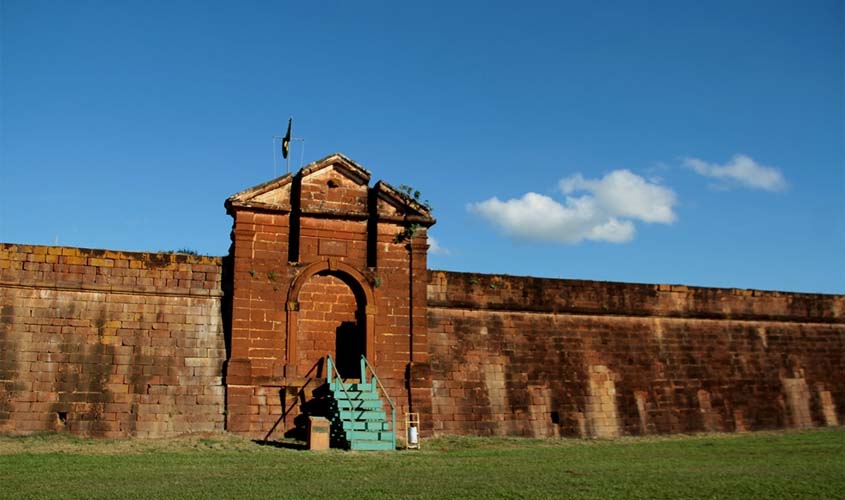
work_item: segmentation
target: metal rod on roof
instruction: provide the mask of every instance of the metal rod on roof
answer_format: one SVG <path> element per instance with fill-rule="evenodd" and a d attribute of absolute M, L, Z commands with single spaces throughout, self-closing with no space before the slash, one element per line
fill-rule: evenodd
<path fill-rule="evenodd" d="M 289 139 L 291 143 L 296 142 L 302 142 L 301 155 L 301 160 L 300 169 L 303 165 L 304 153 L 304 142 L 305 142 L 304 138 L 297 138 L 293 137 Z M 290 160 L 290 153 L 286 160 L 286 173 L 290 173 L 290 166 L 289 168 Z"/>
<path fill-rule="evenodd" d="M 275 146 L 277 138 L 280 141 L 284 140 L 284 137 L 275 135 L 272 138 L 273 157 L 274 163 L 274 179 L 277 175 L 277 159 L 275 155 L 276 151 Z M 302 142 L 300 165 L 300 169 L 304 164 L 304 160 L 305 138 L 293 138 L 293 137 L 289 139 L 292 142 Z M 289 153 L 286 159 L 286 173 L 290 173 L 290 155 Z"/>
<path fill-rule="evenodd" d="M 276 136 L 272 136 L 272 146 L 273 166 L 274 168 L 273 173 L 273 177 L 274 179 L 277 175 L 277 160 L 275 154 L 275 152 Z"/>
<path fill-rule="evenodd" d="M 276 150 L 275 145 L 277 140 L 282 141 L 285 137 L 273 135 L 273 147 L 274 169 L 274 179 L 277 175 L 277 158 L 275 155 Z M 286 159 L 286 173 L 290 173 L 289 163 L 290 165 L 290 154 Z M 291 139 L 291 141 L 298 140 L 303 140 L 301 139 Z"/>
<path fill-rule="evenodd" d="M 300 168 L 301 169 L 304 165 L 304 158 L 305 142 L 304 138 L 300 139 L 295 139 L 302 143 L 301 153 Z"/>

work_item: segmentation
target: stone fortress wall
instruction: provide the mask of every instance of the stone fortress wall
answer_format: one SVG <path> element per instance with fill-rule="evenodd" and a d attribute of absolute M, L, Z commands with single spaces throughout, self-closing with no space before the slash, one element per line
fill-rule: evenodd
<path fill-rule="evenodd" d="M 431 271 L 428 289 L 428 327 L 435 433 L 452 434 L 607 437 L 630 435 L 708 431 L 735 431 L 839 425 L 845 412 L 845 323 L 845 296 L 758 291 L 529 278 Z"/>
<path fill-rule="evenodd" d="M 180 255 L 122 252 L 74 248 L 0 244 L 0 432 L 19 433 L 66 430 L 77 435 L 104 437 L 165 437 L 191 432 L 224 430 L 224 389 L 222 367 L 226 357 L 221 310 L 221 259 Z"/>
<path fill-rule="evenodd" d="M 730 431 L 840 425 L 845 414 L 845 296 L 514 277 L 427 270 L 427 228 L 435 223 L 428 206 L 381 180 L 370 186 L 371 173 L 347 157 L 335 153 L 300 170 L 235 194 L 225 202 L 233 221 L 230 254 L 225 258 L 9 244 L 0 243 L 0 432 L 17 433 L 64 430 L 78 435 L 159 437 L 223 430 L 263 440 L 295 435 L 308 415 L 319 414 L 326 356 L 331 353 L 344 378 L 357 378 L 362 354 L 372 364 L 396 405 L 398 422 L 409 412 L 420 413 L 422 434 L 613 437 L 621 435 L 702 431 Z"/>
<path fill-rule="evenodd" d="M 430 431 L 435 434 L 612 437 L 620 435 L 706 431 L 734 431 L 840 425 L 845 414 L 845 321 L 845 296 L 531 278 L 436 271 L 429 271 L 427 322 L 432 404 Z M 223 324 L 222 258 L 1 244 L 0 259 L 0 432 L 23 433 L 64 429 L 78 435 L 159 437 L 224 429 L 226 349 Z M 327 276 L 309 285 L 316 291 L 333 284 Z"/>

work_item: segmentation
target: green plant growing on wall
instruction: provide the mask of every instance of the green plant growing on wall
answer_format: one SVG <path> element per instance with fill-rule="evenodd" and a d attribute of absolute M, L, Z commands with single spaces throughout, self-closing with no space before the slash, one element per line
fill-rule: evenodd
<path fill-rule="evenodd" d="M 422 200 L 420 191 L 416 190 L 409 185 L 401 184 L 398 189 L 400 195 L 407 206 L 410 207 L 415 204 L 419 205 L 431 212 L 433 209 L 428 200 Z M 394 243 L 400 243 L 409 242 L 420 228 L 420 224 L 406 222 L 402 230 L 394 237 Z"/>
<path fill-rule="evenodd" d="M 178 254 L 194 256 L 200 256 L 199 252 L 195 250 L 185 247 L 174 250 L 161 250 L 157 252 L 157 253 L 174 255 L 172 254 Z"/>
<path fill-rule="evenodd" d="M 274 292 L 279 290 L 279 286 L 276 282 L 278 278 L 278 274 L 274 271 L 269 271 L 267 274 L 267 278 L 269 282 L 274 283 L 273 288 Z"/>
<path fill-rule="evenodd" d="M 397 234 L 394 239 L 394 243 L 398 243 L 409 242 L 413 237 L 421 225 L 414 223 L 413 224 L 409 224 L 404 227 L 403 230 L 398 233 Z"/>
<path fill-rule="evenodd" d="M 433 208 L 428 200 L 422 200 L 420 191 L 416 190 L 409 185 L 401 184 L 399 187 L 400 194 L 405 198 L 406 202 L 413 201 L 413 202 L 422 206 L 429 212 L 433 210 Z"/>
<path fill-rule="evenodd" d="M 373 281 L 373 286 L 376 288 L 380 288 L 382 284 L 382 278 L 380 277 L 375 277 Z"/>

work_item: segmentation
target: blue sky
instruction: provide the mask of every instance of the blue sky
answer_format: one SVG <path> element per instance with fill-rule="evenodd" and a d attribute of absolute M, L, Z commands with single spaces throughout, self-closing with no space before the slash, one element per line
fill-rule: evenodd
<path fill-rule="evenodd" d="M 150 251 L 185 248 L 220 256 L 228 251 L 231 221 L 222 207 L 227 196 L 273 177 L 272 135 L 283 133 L 289 115 L 294 117 L 294 136 L 306 139 L 293 147 L 294 166 L 340 151 L 368 168 L 378 180 L 415 186 L 433 204 L 438 222 L 431 232 L 439 247 L 429 255 L 430 268 L 552 277 L 834 293 L 845 293 L 845 26 L 842 2 L 374 2 L 0 1 L 0 126 L 0 241 Z"/>

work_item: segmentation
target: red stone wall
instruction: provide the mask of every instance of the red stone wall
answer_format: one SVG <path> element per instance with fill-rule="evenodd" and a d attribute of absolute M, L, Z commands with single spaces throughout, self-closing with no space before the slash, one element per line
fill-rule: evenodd
<path fill-rule="evenodd" d="M 432 375 L 433 428 L 439 434 L 614 437 L 618 435 L 704 431 L 735 431 L 840 424 L 845 413 L 845 297 L 839 296 L 510 277 L 431 271 L 428 289 L 428 333 Z"/>
<path fill-rule="evenodd" d="M 257 377 L 267 378 L 273 376 L 274 370 L 281 370 L 280 366 L 274 365 L 274 360 L 282 357 L 284 350 L 284 338 L 276 339 L 274 334 L 284 327 L 286 298 L 283 284 L 290 281 L 287 269 L 288 216 L 246 212 L 236 219 L 232 234 L 234 247 L 244 250 L 234 256 L 231 360 L 246 360 L 255 357 L 255 362 L 246 366 L 244 374 L 248 379 L 253 370 Z M 229 366 L 228 375 L 236 378 L 242 375 L 240 368 Z"/>
<path fill-rule="evenodd" d="M 298 363 L 297 368 L 299 373 L 307 373 L 317 361 L 324 359 L 326 353 L 336 353 L 338 344 L 351 348 L 360 354 L 364 352 L 364 325 L 359 325 L 358 302 L 352 289 L 340 279 L 331 275 L 314 275 L 301 288 L 299 295 L 300 307 Z M 351 361 L 341 357 L 345 350 L 341 348 L 336 360 L 341 374 L 348 377 L 357 378 L 355 370 L 349 373 L 348 369 L 350 365 L 353 369 L 359 366 L 359 359 L 355 356 Z"/>
<path fill-rule="evenodd" d="M 286 217 L 248 212 L 237 215 L 234 239 L 247 254 L 235 259 L 231 357 L 228 369 L 230 431 L 262 437 L 280 435 L 296 426 L 294 420 L 325 375 L 308 369 L 327 352 L 335 351 L 339 326 L 345 334 L 372 328 L 371 358 L 398 407 L 399 420 L 409 408 L 422 413 L 425 433 L 452 434 L 613 437 L 618 435 L 704 431 L 737 431 L 841 424 L 845 410 L 845 320 L 845 298 L 838 296 L 506 277 L 425 270 L 425 229 L 421 229 L 409 248 L 394 241 L 398 225 L 387 222 L 377 224 L 377 267 L 366 268 L 367 249 L 329 256 L 320 253 L 321 241 L 367 241 L 364 224 L 340 220 L 303 221 L 302 228 L 314 222 L 313 246 L 302 245 L 302 262 L 287 263 Z M 1 244 L 0 249 L 0 432 L 68 431 L 79 435 L 156 437 L 224 429 L 222 364 L 226 356 L 221 305 L 221 259 L 185 256 Z M 299 365 L 285 367 L 287 321 L 293 308 L 298 314 Z M 326 268 L 305 277 L 306 271 L 322 261 Z M 288 295 L 297 278 L 303 279 L 294 297 Z"/>
<path fill-rule="evenodd" d="M 221 369 L 225 354 L 221 309 L 221 258 L 119 252 L 73 248 L 0 244 L 0 432 L 19 433 L 65 430 L 78 435 L 110 437 L 161 437 L 200 431 L 223 430 L 224 392 Z"/>
<path fill-rule="evenodd" d="M 312 176 L 303 176 L 301 186 L 301 209 L 306 212 L 312 212 L 319 211 L 340 214 L 361 213 L 366 214 L 366 210 L 369 190 L 367 182 L 356 181 L 332 169 L 325 169 Z"/>

